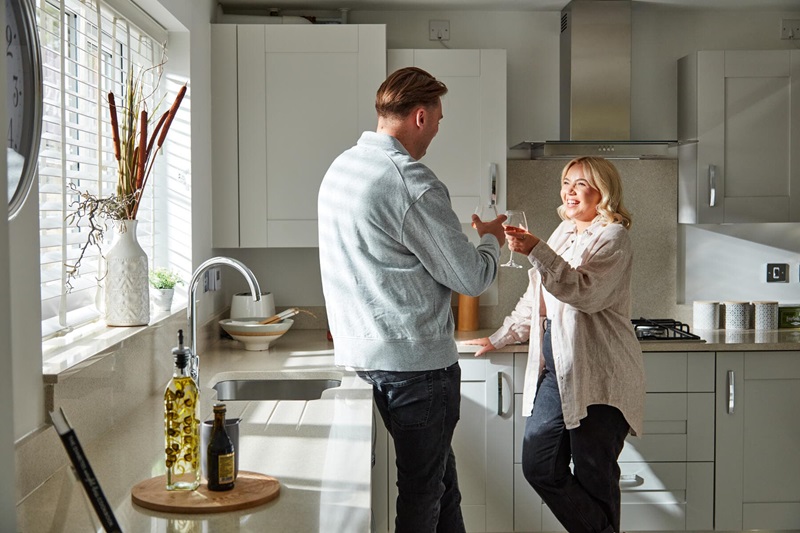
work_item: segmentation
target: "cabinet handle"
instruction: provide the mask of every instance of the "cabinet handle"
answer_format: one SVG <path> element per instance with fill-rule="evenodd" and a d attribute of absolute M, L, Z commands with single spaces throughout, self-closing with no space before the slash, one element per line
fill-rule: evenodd
<path fill-rule="evenodd" d="M 622 474 L 619 481 L 620 486 L 631 487 L 640 486 L 644 484 L 644 479 L 636 474 Z"/>
<path fill-rule="evenodd" d="M 727 372 L 728 388 L 728 399 L 727 414 L 734 414 L 735 402 L 735 373 L 732 369 Z"/>
<path fill-rule="evenodd" d="M 716 203 L 716 165 L 709 165 L 708 169 L 709 187 L 709 192 L 710 196 L 709 201 L 709 207 L 715 207 Z"/>
<path fill-rule="evenodd" d="M 503 416 L 503 385 L 502 372 L 497 372 L 497 395 L 498 395 L 497 399 L 498 403 L 497 404 L 497 416 Z"/>
<path fill-rule="evenodd" d="M 489 202 L 489 206 L 496 206 L 496 193 L 497 171 L 498 168 L 497 163 L 490 163 L 489 168 L 490 193 Z"/>

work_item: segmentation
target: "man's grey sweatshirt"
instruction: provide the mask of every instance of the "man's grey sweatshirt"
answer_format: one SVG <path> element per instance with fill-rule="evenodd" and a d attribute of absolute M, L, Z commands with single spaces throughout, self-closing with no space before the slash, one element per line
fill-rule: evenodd
<path fill-rule="evenodd" d="M 454 323 L 451 308 L 451 291 L 477 296 L 488 288 L 497 274 L 499 243 L 493 235 L 484 235 L 477 247 L 469 242 L 451 205 L 448 189 L 428 167 L 412 158 L 400 142 L 386 134 L 364 132 L 356 145 L 342 154 L 332 163 L 321 184 L 318 200 L 320 268 L 327 313 L 333 339 L 336 364 L 358 369 L 400 371 L 421 371 L 447 367 L 457 361 L 458 355 L 453 335 Z"/>

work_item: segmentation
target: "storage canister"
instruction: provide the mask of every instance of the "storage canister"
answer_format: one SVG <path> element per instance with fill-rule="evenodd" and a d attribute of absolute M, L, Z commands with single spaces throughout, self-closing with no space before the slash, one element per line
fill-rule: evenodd
<path fill-rule="evenodd" d="M 759 301 L 753 303 L 755 310 L 755 330 L 770 330 L 778 328 L 778 302 L 774 301 Z"/>
<path fill-rule="evenodd" d="M 693 301 L 693 329 L 698 330 L 714 330 L 719 329 L 719 321 L 720 315 L 719 302 L 711 301 Z"/>
<path fill-rule="evenodd" d="M 726 330 L 731 330 L 738 331 L 750 329 L 750 304 L 747 302 L 742 302 L 730 301 L 728 302 L 724 302 L 725 308 L 725 326 Z"/>

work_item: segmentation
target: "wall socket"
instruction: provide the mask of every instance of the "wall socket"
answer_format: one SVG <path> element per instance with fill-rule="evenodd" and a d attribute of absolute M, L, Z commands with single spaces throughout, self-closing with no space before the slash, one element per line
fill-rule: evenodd
<path fill-rule="evenodd" d="M 429 40 L 438 41 L 447 41 L 450 37 L 450 27 L 449 20 L 429 20 Z M 800 33 L 798 33 L 798 38 L 800 38 Z"/>
<path fill-rule="evenodd" d="M 221 270 L 220 268 L 212 268 L 204 272 L 203 283 L 203 293 L 214 291 L 221 290 L 222 287 Z"/>
<path fill-rule="evenodd" d="M 788 282 L 788 264 L 767 264 L 766 279 L 767 283 L 774 282 Z"/>
<path fill-rule="evenodd" d="M 781 30 L 780 39 L 785 40 L 800 40 L 800 19 L 783 19 L 781 22 Z"/>

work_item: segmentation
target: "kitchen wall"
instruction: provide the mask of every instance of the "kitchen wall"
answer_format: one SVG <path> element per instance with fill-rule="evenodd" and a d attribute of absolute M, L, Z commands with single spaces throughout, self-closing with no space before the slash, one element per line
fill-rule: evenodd
<path fill-rule="evenodd" d="M 439 48 L 441 44 L 428 40 L 428 19 L 450 20 L 449 48 L 500 48 L 508 50 L 508 146 L 526 140 L 545 140 L 558 138 L 558 86 L 559 12 L 411 11 L 352 11 L 348 14 L 350 23 L 386 23 L 388 48 Z M 777 38 L 781 18 L 800 18 L 800 7 L 794 12 L 715 11 L 654 6 L 648 3 L 634 2 L 632 34 L 632 136 L 641 139 L 675 139 L 677 135 L 677 59 L 693 51 L 705 49 L 785 49 L 797 44 Z M 696 288 L 735 287 L 739 298 L 751 300 L 766 297 L 763 271 L 767 262 L 790 262 L 793 283 L 774 288 L 787 291 L 772 297 L 781 301 L 800 301 L 796 253 L 790 253 L 797 234 L 785 230 L 779 238 L 768 238 L 774 231 L 761 225 L 755 227 L 742 230 L 742 234 L 733 236 L 718 228 L 679 228 L 676 249 L 676 274 L 679 284 L 671 301 L 680 317 L 687 318 L 679 305 L 701 297 Z M 316 249 L 271 249 L 267 250 L 223 250 L 246 262 L 257 274 L 263 286 L 274 292 L 277 306 L 323 306 Z M 721 268 L 720 254 L 680 254 L 684 251 L 717 250 L 732 246 L 747 259 L 738 263 L 742 270 Z M 509 150 L 509 158 L 522 159 L 529 157 L 525 150 Z M 237 279 L 227 290 L 245 290 Z M 727 299 L 720 289 L 714 299 Z M 498 314 L 499 310 L 484 313 L 490 317 Z M 499 283 L 501 289 L 506 279 L 502 276 Z M 430 150 L 437 149 L 435 139 Z"/>
<path fill-rule="evenodd" d="M 623 186 L 623 202 L 634 218 L 630 233 L 634 254 L 632 282 L 632 317 L 685 319 L 687 308 L 676 303 L 677 277 L 676 251 L 678 246 L 677 201 L 677 162 L 673 160 L 617 160 L 613 162 L 621 174 Z M 559 195 L 561 172 L 566 160 L 516 160 L 508 163 L 508 208 L 525 210 L 531 232 L 546 240 L 561 221 L 556 212 L 556 207 L 561 204 Z M 498 281 L 498 306 L 481 307 L 481 325 L 486 328 L 499 326 L 505 316 L 509 314 L 526 288 L 528 280 L 525 270 L 501 268 Z M 508 250 L 504 247 L 502 260 L 508 257 Z"/>
<path fill-rule="evenodd" d="M 8 406 L 12 404 L 13 398 L 12 356 L 11 347 L 11 324 L 9 320 L 0 320 L 0 405 L 5 406 L 0 411 L 0 471 L 8 474 L 0 477 L 0 531 L 16 531 L 14 487 L 14 433 L 13 429 L 14 413 Z M 0 316 L 11 316 L 10 293 L 10 256 L 7 219 L 4 215 L 0 220 Z M 7 205 L 7 183 L 6 160 L 4 156 L 0 161 L 0 205 Z M 6 54 L 0 54 L 0 101 L 6 102 Z M 0 123 L 6 124 L 7 116 L 5 106 L 0 107 Z M 0 13 L 0 28 L 5 26 L 5 10 Z"/>

